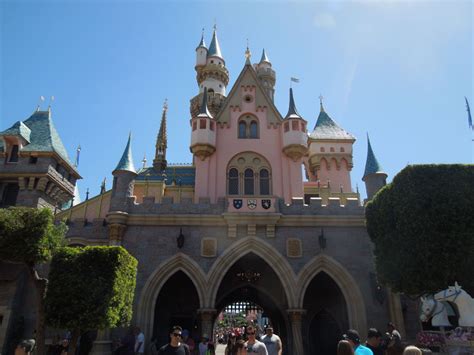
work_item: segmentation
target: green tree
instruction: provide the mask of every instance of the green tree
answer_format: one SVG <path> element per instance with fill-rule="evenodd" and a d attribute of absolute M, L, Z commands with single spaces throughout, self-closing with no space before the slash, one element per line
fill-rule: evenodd
<path fill-rule="evenodd" d="M 28 269 L 36 289 L 37 304 L 38 310 L 36 321 L 36 331 L 37 353 L 41 355 L 44 354 L 44 301 L 47 285 L 47 279 L 40 277 L 37 270 L 38 264 L 44 263 L 49 261 L 56 250 L 62 245 L 67 228 L 63 223 L 55 225 L 52 212 L 48 209 L 37 209 L 21 207 L 12 207 L 7 209 L 0 209 L 0 259 L 10 262 L 24 264 Z"/>
<path fill-rule="evenodd" d="M 406 167 L 394 177 L 393 182 L 380 190 L 366 208 L 367 230 L 375 246 L 374 250 L 377 273 L 380 281 L 394 290 L 414 296 L 438 291 L 457 282 L 470 292 L 474 291 L 474 279 L 472 275 L 474 268 L 474 165 L 417 165 Z"/>
<path fill-rule="evenodd" d="M 78 336 L 83 331 L 128 325 L 132 317 L 132 306 L 136 282 L 137 260 L 121 247 L 97 246 L 95 247 L 74 248 L 68 247 L 62 248 L 53 256 L 49 277 L 50 281 L 46 298 L 46 318 L 47 324 L 56 328 L 63 328 L 72 330 L 72 338 L 70 346 L 70 353 L 74 354 Z"/>

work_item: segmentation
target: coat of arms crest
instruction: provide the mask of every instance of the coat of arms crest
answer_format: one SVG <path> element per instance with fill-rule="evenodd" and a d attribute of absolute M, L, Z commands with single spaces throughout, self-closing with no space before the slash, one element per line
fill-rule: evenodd
<path fill-rule="evenodd" d="M 271 200 L 269 199 L 262 199 L 261 202 L 263 208 L 265 209 L 269 209 L 271 206 Z"/>
<path fill-rule="evenodd" d="M 249 199 L 248 198 L 247 203 L 248 208 L 253 210 L 254 209 L 257 207 L 257 200 L 255 199 Z"/>
<path fill-rule="evenodd" d="M 242 199 L 235 199 L 234 198 L 233 203 L 234 208 L 239 209 L 242 207 Z"/>

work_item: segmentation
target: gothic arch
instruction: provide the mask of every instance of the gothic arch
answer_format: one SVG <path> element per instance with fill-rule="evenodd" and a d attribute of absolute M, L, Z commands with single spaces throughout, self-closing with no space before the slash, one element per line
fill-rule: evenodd
<path fill-rule="evenodd" d="M 153 325 L 156 301 L 161 289 L 168 279 L 178 271 L 184 272 L 194 284 L 197 293 L 199 297 L 199 304 L 202 307 L 206 292 L 206 285 L 204 273 L 196 262 L 188 256 L 182 253 L 179 253 L 160 264 L 148 278 L 140 294 L 137 305 L 137 323 L 144 331 L 150 337 L 153 331 Z"/>
<path fill-rule="evenodd" d="M 224 253 L 219 256 L 208 273 L 208 290 L 206 304 L 207 308 L 213 308 L 215 304 L 218 291 L 222 281 L 228 271 L 235 262 L 247 254 L 253 253 L 262 258 L 267 264 L 271 266 L 279 278 L 281 283 L 284 288 L 289 308 L 294 308 L 296 298 L 294 293 L 296 285 L 294 281 L 295 277 L 293 270 L 286 259 L 274 248 L 267 243 L 259 239 L 251 237 L 247 237 L 231 245 Z"/>
<path fill-rule="evenodd" d="M 318 255 L 305 265 L 298 275 L 297 288 L 300 292 L 297 296 L 298 307 L 303 309 L 303 304 L 306 291 L 311 281 L 318 273 L 323 271 L 331 277 L 340 289 L 346 301 L 347 308 L 350 327 L 357 329 L 363 333 L 367 327 L 366 310 L 365 305 L 361 291 L 357 283 L 354 279 L 342 265 L 331 257 L 324 255 Z"/>

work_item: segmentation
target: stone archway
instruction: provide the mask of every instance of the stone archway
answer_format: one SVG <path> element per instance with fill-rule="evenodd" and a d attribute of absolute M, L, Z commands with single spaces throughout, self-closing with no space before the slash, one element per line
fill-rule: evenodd
<path fill-rule="evenodd" d="M 299 308 L 303 308 L 305 295 L 309 285 L 315 276 L 322 272 L 328 275 L 337 285 L 344 297 L 347 308 L 347 315 L 350 328 L 357 329 L 363 338 L 365 338 L 367 329 L 367 322 L 366 309 L 362 293 L 356 281 L 342 265 L 331 257 L 324 255 L 318 255 L 305 265 L 298 275 L 297 289 L 299 293 L 297 296 Z"/>
<path fill-rule="evenodd" d="M 209 288 L 205 305 L 209 308 L 214 308 L 216 303 L 216 296 L 223 279 L 236 260 L 240 259 L 246 255 L 252 253 L 259 257 L 272 267 L 279 279 L 284 290 L 289 308 L 296 308 L 296 299 L 295 290 L 296 286 L 295 281 L 295 275 L 288 262 L 279 252 L 266 242 L 252 237 L 247 237 L 235 243 L 221 255 L 216 260 L 208 274 L 208 284 Z"/>
<path fill-rule="evenodd" d="M 148 344 L 151 339 L 153 332 L 156 302 L 159 294 L 165 284 L 176 272 L 181 271 L 188 277 L 193 284 L 199 299 L 199 304 L 201 308 L 205 299 L 206 289 L 206 282 L 204 274 L 198 264 L 188 256 L 182 253 L 178 253 L 173 257 L 158 265 L 154 272 L 149 276 L 140 294 L 137 304 L 136 315 L 137 313 L 137 324 L 144 331 Z"/>

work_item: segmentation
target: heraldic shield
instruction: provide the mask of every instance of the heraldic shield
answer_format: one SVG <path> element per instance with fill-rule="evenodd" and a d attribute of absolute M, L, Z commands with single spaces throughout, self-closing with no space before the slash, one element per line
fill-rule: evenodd
<path fill-rule="evenodd" d="M 265 209 L 269 209 L 271 206 L 271 200 L 269 199 L 262 199 L 261 202 L 263 208 Z"/>
<path fill-rule="evenodd" d="M 235 199 L 234 198 L 233 203 L 234 208 L 239 209 L 242 207 L 242 201 L 243 203 L 242 199 Z"/>
<path fill-rule="evenodd" d="M 248 198 L 247 203 L 248 208 L 253 210 L 254 209 L 257 207 L 257 200 L 255 199 L 249 199 Z"/>

